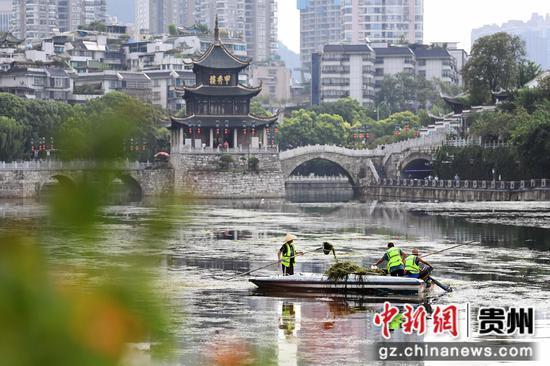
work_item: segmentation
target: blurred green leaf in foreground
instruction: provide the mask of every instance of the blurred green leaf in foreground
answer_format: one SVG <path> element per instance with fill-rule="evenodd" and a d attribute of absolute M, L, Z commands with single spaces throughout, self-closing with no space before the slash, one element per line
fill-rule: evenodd
<path fill-rule="evenodd" d="M 98 168 L 89 171 L 73 185 L 60 185 L 50 194 L 48 218 L 24 221 L 17 226 L 1 225 L 5 228 L 0 233 L 0 364 L 4 366 L 91 366 L 135 364 L 128 360 L 130 345 L 138 343 L 152 345 L 153 354 L 148 353 L 148 357 L 168 357 L 172 346 L 168 330 L 168 316 L 166 306 L 162 306 L 163 295 L 156 292 L 155 284 L 164 236 L 169 235 L 172 228 L 168 216 L 177 214 L 172 198 L 162 201 L 145 220 L 134 227 L 137 231 L 134 254 L 110 256 L 97 247 L 102 209 L 107 203 L 110 184 L 117 173 L 110 167 L 121 158 L 125 139 L 134 133 L 133 111 L 120 109 L 95 114 L 85 125 L 66 129 L 59 138 L 63 158 L 69 160 L 73 157 L 94 162 Z M 77 241 L 86 245 L 85 259 L 65 262 L 52 259 L 47 248 L 51 236 L 44 233 L 49 229 L 68 242 Z M 89 266 L 98 262 L 100 266 Z"/>

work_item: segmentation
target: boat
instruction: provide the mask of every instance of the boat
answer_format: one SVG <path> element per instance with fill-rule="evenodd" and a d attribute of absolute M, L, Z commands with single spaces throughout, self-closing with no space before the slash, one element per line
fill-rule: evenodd
<path fill-rule="evenodd" d="M 422 301 L 430 292 L 433 286 L 424 281 L 416 278 L 369 275 L 360 276 L 356 275 L 349 275 L 347 279 L 338 280 L 334 281 L 329 279 L 324 275 L 318 274 L 300 274 L 285 276 L 280 275 L 267 277 L 258 277 L 249 279 L 249 281 L 256 285 L 261 293 L 268 293 L 272 294 L 283 293 L 287 295 L 291 294 L 299 296 L 320 296 L 327 295 L 339 297 L 356 297 L 365 298 L 370 297 L 376 299 L 396 299 L 415 300 Z"/>

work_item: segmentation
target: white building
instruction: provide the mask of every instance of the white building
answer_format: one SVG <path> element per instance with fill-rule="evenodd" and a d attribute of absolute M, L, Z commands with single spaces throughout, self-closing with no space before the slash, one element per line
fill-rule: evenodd
<path fill-rule="evenodd" d="M 340 98 L 350 97 L 356 100 L 363 106 L 373 106 L 375 97 L 374 68 L 375 54 L 374 50 L 369 46 L 365 44 L 351 44 L 349 45 L 325 45 L 322 56 L 321 55 L 319 84 L 320 102 L 335 102 Z"/>
<path fill-rule="evenodd" d="M 367 39 L 371 42 L 406 43 L 423 43 L 424 4 L 423 0 L 341 0 L 342 24 L 342 39 L 347 42 L 354 43 L 364 43 Z"/>
<path fill-rule="evenodd" d="M 375 84 L 376 88 L 380 88 L 380 84 L 384 77 L 388 75 L 391 76 L 399 73 L 406 72 L 411 74 L 415 74 L 416 65 L 414 52 L 409 47 L 403 46 L 392 46 L 385 44 L 377 44 L 373 46 L 376 55 L 375 66 Z"/>
<path fill-rule="evenodd" d="M 455 58 L 452 56 L 446 48 L 436 46 L 420 45 L 414 45 L 409 46 L 414 53 L 416 62 L 416 74 L 423 77 L 428 80 L 437 79 L 455 85 L 459 84 L 458 72 Z"/>
<path fill-rule="evenodd" d="M 344 42 L 350 44 L 361 44 L 366 42 L 402 44 L 423 42 L 424 6 L 424 0 L 298 0 L 298 6 L 301 16 L 301 51 L 302 67 L 309 70 L 311 66 L 311 54 L 322 50 L 323 45 Z"/>

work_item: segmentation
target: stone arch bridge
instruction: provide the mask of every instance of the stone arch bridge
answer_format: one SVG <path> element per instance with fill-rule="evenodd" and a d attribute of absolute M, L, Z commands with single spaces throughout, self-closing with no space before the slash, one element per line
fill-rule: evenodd
<path fill-rule="evenodd" d="M 147 196 L 161 194 L 172 190 L 174 170 L 166 163 L 133 163 L 127 162 L 102 166 L 92 162 L 80 161 L 63 162 L 59 161 L 35 161 L 18 163 L 0 163 L 0 198 L 25 198 L 38 197 L 51 184 L 70 185 L 75 185 L 82 181 L 93 177 L 98 171 L 111 173 L 113 181 L 117 180 L 121 183 L 140 196 Z"/>
<path fill-rule="evenodd" d="M 431 163 L 433 151 L 438 147 L 444 144 L 446 137 L 446 133 L 439 133 L 434 135 L 404 141 L 377 147 L 376 149 L 354 150 L 335 146 L 319 145 L 301 147 L 285 151 L 280 153 L 281 168 L 286 181 L 297 168 L 306 162 L 318 159 L 330 161 L 340 166 L 346 173 L 352 186 L 356 187 L 373 182 L 377 182 L 384 178 L 401 178 L 405 173 L 405 168 L 416 161 Z"/>

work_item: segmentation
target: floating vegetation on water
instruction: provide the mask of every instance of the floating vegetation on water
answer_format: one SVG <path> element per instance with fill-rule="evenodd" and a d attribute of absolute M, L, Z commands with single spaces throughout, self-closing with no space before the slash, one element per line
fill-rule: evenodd
<path fill-rule="evenodd" d="M 358 275 L 361 281 L 363 275 L 385 275 L 385 272 L 377 268 L 375 269 L 369 269 L 352 262 L 346 261 L 336 263 L 329 268 L 325 273 L 329 280 L 334 281 L 345 279 L 352 274 Z"/>

